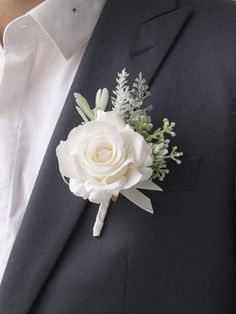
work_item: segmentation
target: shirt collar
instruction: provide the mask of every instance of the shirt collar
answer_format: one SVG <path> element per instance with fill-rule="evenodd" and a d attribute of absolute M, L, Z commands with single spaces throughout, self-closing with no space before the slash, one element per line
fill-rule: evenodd
<path fill-rule="evenodd" d="M 77 49 L 89 39 L 95 27 L 102 10 L 105 4 L 106 0 L 46 0 L 27 13 L 37 22 L 47 35 L 54 43 L 64 57 L 68 60 L 73 56 Z"/>

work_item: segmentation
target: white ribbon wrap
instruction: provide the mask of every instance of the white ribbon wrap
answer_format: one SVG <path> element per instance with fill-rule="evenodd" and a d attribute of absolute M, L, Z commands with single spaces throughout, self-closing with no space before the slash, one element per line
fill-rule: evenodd
<path fill-rule="evenodd" d="M 98 214 L 97 214 L 95 223 L 93 229 L 93 236 L 95 237 L 100 236 L 101 231 L 103 227 L 105 218 L 109 207 L 110 201 L 110 200 L 106 202 L 102 202 L 99 207 Z"/>
<path fill-rule="evenodd" d="M 127 190 L 121 190 L 120 193 L 121 194 L 133 203 L 144 210 L 148 212 L 153 214 L 153 209 L 152 204 L 150 199 L 137 189 L 140 189 L 156 191 L 162 191 L 162 189 L 150 180 L 146 180 L 148 181 L 141 182 L 134 186 L 134 187 Z M 95 223 L 93 229 L 93 236 L 96 237 L 100 236 L 104 223 L 104 222 L 109 206 L 111 200 L 106 201 L 108 202 L 103 202 L 100 204 Z"/>

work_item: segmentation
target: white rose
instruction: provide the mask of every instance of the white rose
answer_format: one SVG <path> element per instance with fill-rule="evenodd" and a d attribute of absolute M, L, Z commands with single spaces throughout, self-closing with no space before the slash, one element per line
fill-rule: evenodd
<path fill-rule="evenodd" d="M 99 110 L 95 121 L 88 122 L 73 129 L 70 133 L 66 141 L 61 141 L 56 151 L 59 163 L 59 168 L 63 177 L 68 177 L 70 190 L 77 196 L 88 199 L 92 202 L 97 203 L 108 201 L 113 195 L 117 196 L 121 190 L 128 189 L 134 186 L 139 182 L 148 180 L 152 176 L 152 171 L 150 167 L 152 164 L 151 149 L 142 136 L 133 130 L 129 125 L 125 124 L 118 112 L 114 111 L 106 112 Z"/>

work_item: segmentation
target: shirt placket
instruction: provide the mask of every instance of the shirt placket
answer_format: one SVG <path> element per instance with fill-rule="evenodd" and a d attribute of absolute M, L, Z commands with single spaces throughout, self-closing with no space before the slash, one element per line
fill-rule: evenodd
<path fill-rule="evenodd" d="M 4 34 L 4 49 L 1 56 L 2 63 L 1 67 L 2 71 L 2 77 L 0 85 L 0 127 L 1 131 L 0 136 L 0 162 L 0 215 L 0 270 L 5 268 L 7 261 L 7 254 L 4 253 L 11 248 L 13 239 L 11 235 L 11 231 L 8 226 L 11 220 L 11 228 L 14 228 L 14 220 L 17 221 L 19 219 L 17 211 L 11 206 L 12 200 L 12 191 L 15 175 L 15 169 L 17 158 L 19 151 L 20 143 L 23 139 L 21 137 L 21 115 L 24 104 L 25 91 L 26 91 L 31 68 L 31 64 L 33 49 L 31 34 L 29 27 L 27 30 L 24 18 L 22 18 L 9 25 Z"/>

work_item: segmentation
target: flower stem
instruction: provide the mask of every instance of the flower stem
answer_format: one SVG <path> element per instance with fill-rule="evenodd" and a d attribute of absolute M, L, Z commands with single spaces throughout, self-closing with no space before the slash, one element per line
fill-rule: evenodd
<path fill-rule="evenodd" d="M 104 223 L 105 218 L 109 207 L 110 201 L 109 199 L 108 201 L 104 202 L 101 203 L 99 207 L 98 213 L 97 214 L 95 223 L 93 229 L 93 236 L 96 237 L 100 236 L 100 234 L 102 230 Z"/>

